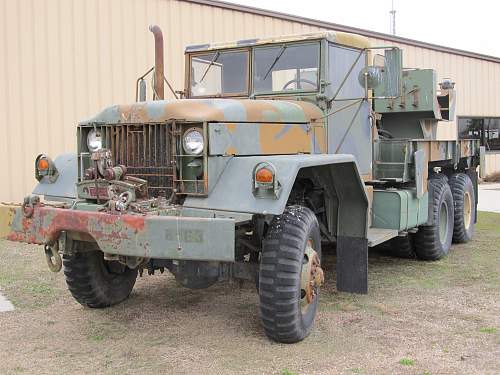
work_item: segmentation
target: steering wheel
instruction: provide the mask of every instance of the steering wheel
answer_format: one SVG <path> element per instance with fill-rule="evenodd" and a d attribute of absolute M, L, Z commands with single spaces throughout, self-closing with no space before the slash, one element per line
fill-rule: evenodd
<path fill-rule="evenodd" d="M 286 91 L 288 86 L 293 83 L 296 83 L 297 85 L 297 89 L 299 89 L 302 87 L 299 87 L 301 82 L 307 83 L 314 87 L 318 86 L 317 85 L 315 82 L 302 78 L 296 78 L 289 81 L 283 86 L 282 91 Z"/>

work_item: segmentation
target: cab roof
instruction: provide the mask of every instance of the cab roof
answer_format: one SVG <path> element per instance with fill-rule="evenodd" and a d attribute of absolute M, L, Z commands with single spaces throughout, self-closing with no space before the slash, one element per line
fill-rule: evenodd
<path fill-rule="evenodd" d="M 361 49 L 370 47 L 369 39 L 363 36 L 356 34 L 333 31 L 322 31 L 318 32 L 301 34 L 295 34 L 257 39 L 247 39 L 230 42 L 222 42 L 209 44 L 193 45 L 187 46 L 185 50 L 186 53 L 205 51 L 233 48 L 254 46 L 268 44 L 312 40 L 325 39 L 331 42 L 339 44 Z"/>

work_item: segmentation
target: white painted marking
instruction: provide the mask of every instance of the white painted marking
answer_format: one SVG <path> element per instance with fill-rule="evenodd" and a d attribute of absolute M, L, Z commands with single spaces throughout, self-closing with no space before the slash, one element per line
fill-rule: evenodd
<path fill-rule="evenodd" d="M 485 183 L 479 185 L 479 194 L 478 211 L 486 211 L 500 213 L 500 183 Z"/>
<path fill-rule="evenodd" d="M 0 293 L 0 312 L 13 311 L 14 309 L 14 308 L 13 304 Z"/>

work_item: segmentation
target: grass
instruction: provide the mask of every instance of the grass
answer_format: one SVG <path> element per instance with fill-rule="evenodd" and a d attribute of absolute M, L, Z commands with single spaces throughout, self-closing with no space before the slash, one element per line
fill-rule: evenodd
<path fill-rule="evenodd" d="M 90 341 L 99 342 L 103 341 L 104 339 L 104 335 L 100 334 L 92 334 L 94 335 L 90 335 L 89 338 Z"/>
<path fill-rule="evenodd" d="M 299 375 L 295 372 L 293 372 L 287 369 L 285 369 L 281 371 L 281 375 Z"/>
<path fill-rule="evenodd" d="M 53 288 L 49 285 L 45 283 L 32 283 L 27 286 L 27 290 L 32 293 L 36 295 L 49 295 L 53 293 L 54 292 Z"/>
<path fill-rule="evenodd" d="M 476 224 L 476 231 L 486 231 L 490 234 L 500 234 L 500 225 L 498 225 L 499 221 L 499 214 L 490 212 L 479 212 L 478 215 L 479 220 Z"/>
<path fill-rule="evenodd" d="M 493 334 L 497 332 L 497 329 L 493 327 L 481 327 L 478 331 L 482 333 Z"/>
<path fill-rule="evenodd" d="M 404 366 L 411 366 L 415 365 L 415 360 L 407 358 L 401 358 L 398 363 Z"/>

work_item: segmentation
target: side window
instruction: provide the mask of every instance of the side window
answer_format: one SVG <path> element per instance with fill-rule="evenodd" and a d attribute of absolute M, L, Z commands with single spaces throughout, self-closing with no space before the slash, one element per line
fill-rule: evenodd
<path fill-rule="evenodd" d="M 364 96 L 364 88 L 359 81 L 359 75 L 365 66 L 365 51 L 357 61 L 356 60 L 361 51 L 331 44 L 329 46 L 329 77 L 330 85 L 329 89 L 332 96 L 336 93 L 347 75 L 347 79 L 338 93 L 336 99 L 360 98 Z M 350 72 L 351 66 L 356 62 L 354 67 Z"/>
<path fill-rule="evenodd" d="M 319 43 L 308 43 L 310 44 L 290 45 L 276 45 L 268 47 L 259 47 L 254 50 L 253 82 L 254 86 L 254 92 L 259 93 L 293 91 L 314 91 L 318 89 L 319 71 Z"/>

